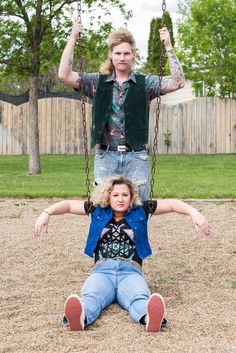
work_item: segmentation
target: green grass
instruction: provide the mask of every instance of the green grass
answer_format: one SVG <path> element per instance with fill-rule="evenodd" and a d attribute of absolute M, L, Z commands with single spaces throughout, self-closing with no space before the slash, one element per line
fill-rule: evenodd
<path fill-rule="evenodd" d="M 236 154 L 232 155 L 178 155 L 158 156 L 154 191 L 155 197 L 198 198 L 236 198 Z M 27 169 L 28 160 L 27 156 L 0 156 L 0 197 L 28 197 L 32 198 L 43 197 L 86 197 L 86 181 L 84 157 L 81 155 L 43 155 L 41 158 L 42 173 L 37 176 L 28 176 Z M 91 156 L 89 165 L 90 171 L 90 180 L 93 181 L 93 156 Z"/>

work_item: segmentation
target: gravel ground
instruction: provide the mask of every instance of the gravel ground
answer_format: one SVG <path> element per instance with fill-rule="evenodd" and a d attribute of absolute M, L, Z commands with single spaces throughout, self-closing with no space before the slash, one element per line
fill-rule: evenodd
<path fill-rule="evenodd" d="M 149 229 L 149 236 L 154 255 L 144 262 L 143 269 L 151 290 L 162 294 L 166 302 L 169 323 L 169 327 L 161 332 L 149 334 L 145 332 L 144 328 L 133 322 L 126 311 L 114 304 L 104 311 L 98 320 L 82 332 L 71 332 L 59 326 L 60 315 L 63 311 L 64 302 L 69 294 L 80 292 L 81 285 L 91 271 L 94 262 L 83 253 L 89 222 L 88 217 L 80 217 L 72 215 L 65 215 L 51 218 L 49 233 L 36 240 L 33 236 L 34 223 L 41 210 L 56 200 L 0 199 L 0 241 L 1 245 L 0 264 L 0 296 L 1 300 L 0 317 L 0 352 L 9 353 L 35 353 L 40 352 L 63 353 L 94 352 L 113 353 L 144 353 L 162 352 L 179 353 L 221 353 L 236 352 L 236 202 L 193 200 L 189 202 L 205 214 L 212 226 L 213 236 L 209 239 L 197 235 L 189 217 L 172 214 L 152 218 Z"/>

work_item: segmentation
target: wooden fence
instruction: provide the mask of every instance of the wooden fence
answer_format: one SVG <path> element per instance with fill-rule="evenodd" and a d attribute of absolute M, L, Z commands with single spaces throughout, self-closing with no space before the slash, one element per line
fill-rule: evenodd
<path fill-rule="evenodd" d="M 171 106 L 162 104 L 161 110 L 158 139 L 158 154 L 205 154 L 236 153 L 236 100 L 204 97 Z M 68 154 L 83 153 L 83 139 L 81 115 L 81 102 L 77 100 L 65 98 L 55 98 L 39 99 L 39 120 L 40 154 Z M 28 153 L 28 103 L 17 106 L 1 101 L 0 102 L 0 155 L 15 155 Z M 156 102 L 152 102 L 150 110 L 150 131 L 149 142 L 151 148 L 152 146 L 156 110 Z M 86 113 L 88 136 L 88 143 L 90 143 L 91 105 L 86 103 Z M 168 134 L 170 144 L 168 148 L 164 140 Z"/>

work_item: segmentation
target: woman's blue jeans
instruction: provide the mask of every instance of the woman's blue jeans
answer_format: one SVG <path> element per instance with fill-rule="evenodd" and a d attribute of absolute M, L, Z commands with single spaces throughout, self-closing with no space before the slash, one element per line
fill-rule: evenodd
<path fill-rule="evenodd" d="M 149 188 L 150 168 L 149 159 L 147 151 L 118 152 L 114 151 L 104 150 L 96 148 L 94 169 L 95 185 L 100 183 L 103 179 L 116 175 L 121 175 L 128 179 L 129 179 L 136 183 L 139 189 L 139 194 L 142 201 L 145 201 L 149 199 Z"/>
<path fill-rule="evenodd" d="M 131 317 L 135 322 L 139 322 L 142 317 L 147 313 L 147 302 L 151 294 L 141 269 L 140 269 L 129 261 L 119 259 L 115 260 L 111 259 L 107 259 L 95 266 L 92 273 L 87 279 L 84 284 L 81 291 L 81 299 L 84 306 L 86 318 L 86 325 L 90 324 L 97 319 L 103 309 L 104 309 L 113 303 L 118 303 L 120 306 L 128 311 Z"/>

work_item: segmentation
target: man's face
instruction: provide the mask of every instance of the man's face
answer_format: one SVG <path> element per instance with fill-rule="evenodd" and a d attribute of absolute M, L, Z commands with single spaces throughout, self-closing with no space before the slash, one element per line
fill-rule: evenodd
<path fill-rule="evenodd" d="M 130 44 L 125 42 L 114 47 L 112 51 L 109 52 L 109 56 L 111 59 L 116 71 L 129 72 L 130 72 L 132 68 L 132 64 L 135 57 L 135 54 Z"/>

